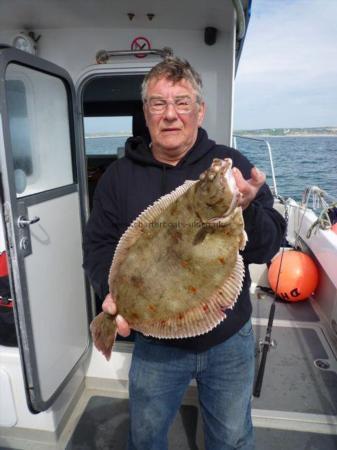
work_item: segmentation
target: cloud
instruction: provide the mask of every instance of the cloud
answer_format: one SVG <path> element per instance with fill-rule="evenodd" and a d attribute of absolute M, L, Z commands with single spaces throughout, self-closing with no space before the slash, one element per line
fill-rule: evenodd
<path fill-rule="evenodd" d="M 333 0 L 267 0 L 253 0 L 252 15 L 236 79 L 235 128 L 295 127 L 324 126 L 334 125 L 337 121 L 336 107 L 337 103 L 337 53 L 336 49 L 337 31 L 337 2 Z"/>

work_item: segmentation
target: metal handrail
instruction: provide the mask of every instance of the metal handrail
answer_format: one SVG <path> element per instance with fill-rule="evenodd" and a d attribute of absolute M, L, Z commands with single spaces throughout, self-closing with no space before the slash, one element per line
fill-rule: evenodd
<path fill-rule="evenodd" d="M 168 47 L 164 47 L 163 49 L 155 49 L 133 50 L 114 50 L 116 51 L 99 50 L 96 54 L 96 60 L 97 64 L 103 64 L 107 63 L 110 58 L 114 57 L 136 55 L 134 56 L 141 55 L 155 55 L 165 58 L 173 55 L 172 49 Z"/>
<path fill-rule="evenodd" d="M 265 140 L 266 139 L 248 137 L 244 136 L 237 135 L 233 135 L 234 141 L 234 147 L 236 147 L 236 138 L 245 139 L 255 141 L 262 142 L 267 146 L 269 157 L 271 169 L 271 174 L 272 178 L 274 195 L 278 198 L 278 193 L 276 180 L 274 166 L 272 152 L 271 147 L 269 141 Z"/>

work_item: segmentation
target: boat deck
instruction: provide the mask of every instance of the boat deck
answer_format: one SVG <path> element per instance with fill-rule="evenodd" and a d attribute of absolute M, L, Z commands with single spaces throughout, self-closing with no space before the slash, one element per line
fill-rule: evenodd
<path fill-rule="evenodd" d="M 256 436 L 256 450 L 282 450 L 294 448 L 298 450 L 337 450 L 337 360 L 324 334 L 321 322 L 310 301 L 293 304 L 277 301 L 272 337 L 277 345 L 269 351 L 261 396 L 253 399 L 253 419 Z M 101 396 L 92 396 L 73 434 L 67 445 L 66 450 L 102 449 L 107 448 L 125 449 L 128 424 L 127 399 L 118 399 Z M 203 450 L 201 425 L 197 405 L 192 395 L 188 395 L 176 418 L 169 435 L 169 450 Z M 273 301 L 273 296 L 258 290 L 253 297 L 253 323 L 257 342 L 264 338 L 270 307 Z M 257 346 L 257 364 L 259 359 Z"/>
<path fill-rule="evenodd" d="M 277 300 L 272 337 L 277 345 L 268 352 L 267 364 L 260 398 L 253 398 L 253 412 L 254 424 L 257 430 L 266 426 L 298 432 L 330 433 L 333 444 L 332 448 L 337 449 L 337 358 L 324 332 L 323 326 L 310 301 L 291 304 Z M 260 293 L 253 298 L 253 320 L 257 343 L 264 338 L 269 312 L 274 297 Z M 330 448 L 323 445 L 324 439 L 321 445 L 310 446 L 305 448 L 321 449 Z M 261 450 L 266 447 L 261 446 Z"/>
<path fill-rule="evenodd" d="M 269 351 L 261 395 L 258 399 L 253 396 L 253 420 L 256 436 L 256 450 L 331 450 L 337 450 L 337 359 L 324 333 L 322 324 L 310 301 L 291 304 L 277 301 L 272 337 L 277 345 Z M 89 380 L 79 401 L 57 441 L 50 442 L 43 438 L 15 440 L 18 445 L 10 447 L 0 447 L 0 450 L 15 448 L 19 450 L 122 450 L 126 448 L 128 428 L 128 410 L 127 385 L 120 389 L 108 389 L 106 385 Z M 187 393 L 169 434 L 169 450 L 203 450 L 203 444 L 201 420 L 197 403 L 196 386 L 192 385 Z M 253 323 L 257 342 L 264 338 L 270 307 L 273 301 L 273 296 L 258 290 L 253 296 Z M 259 356 L 257 343 L 257 363 Z"/>

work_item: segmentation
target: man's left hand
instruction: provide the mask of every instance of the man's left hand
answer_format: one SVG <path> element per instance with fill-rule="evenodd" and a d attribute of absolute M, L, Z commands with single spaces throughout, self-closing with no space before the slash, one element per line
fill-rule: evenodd
<path fill-rule="evenodd" d="M 240 192 L 238 203 L 238 206 L 241 206 L 243 210 L 248 207 L 250 203 L 254 200 L 260 188 L 264 183 L 266 178 L 264 173 L 255 167 L 253 167 L 251 171 L 251 179 L 245 180 L 241 172 L 238 168 L 233 168 L 233 174 L 238 188 Z"/>

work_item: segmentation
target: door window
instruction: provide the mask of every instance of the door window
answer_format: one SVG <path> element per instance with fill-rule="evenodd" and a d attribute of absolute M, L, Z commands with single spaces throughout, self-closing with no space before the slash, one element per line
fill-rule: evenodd
<path fill-rule="evenodd" d="M 6 76 L 7 108 L 8 113 L 11 145 L 13 159 L 15 182 L 17 197 L 21 197 L 68 185 L 74 183 L 72 158 L 70 149 L 71 145 L 69 130 L 69 114 L 66 88 L 62 80 L 57 77 L 13 63 L 7 67 Z"/>

